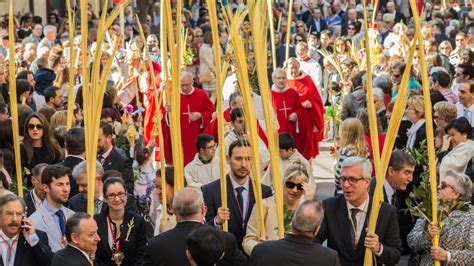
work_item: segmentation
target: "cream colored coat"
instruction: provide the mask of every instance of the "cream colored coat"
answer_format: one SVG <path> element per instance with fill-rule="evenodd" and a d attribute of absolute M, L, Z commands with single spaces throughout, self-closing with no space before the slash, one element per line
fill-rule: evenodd
<path fill-rule="evenodd" d="M 455 147 L 446 155 L 445 155 L 440 164 L 439 168 L 439 172 L 440 180 L 443 181 L 446 177 L 447 171 L 452 170 L 457 172 L 464 173 L 466 169 L 468 163 L 474 156 L 474 141 L 468 139 L 467 141 L 459 144 Z"/>
<path fill-rule="evenodd" d="M 316 189 L 316 186 L 315 181 L 313 176 L 312 167 L 309 161 L 305 159 L 301 153 L 300 153 L 295 149 L 294 148 L 294 152 L 288 159 L 282 160 L 284 159 L 279 158 L 280 173 L 282 180 L 284 176 L 286 171 L 293 163 L 298 161 L 302 163 L 305 167 L 308 173 L 309 177 L 309 184 Z M 271 167 L 268 167 L 268 168 L 262 179 L 262 183 L 269 186 L 273 188 L 273 176 L 271 172 Z"/>
<path fill-rule="evenodd" d="M 220 171 L 219 158 L 217 155 L 213 158 L 211 162 L 207 164 L 203 164 L 199 158 L 197 153 L 195 157 L 191 162 L 187 164 L 184 170 L 187 183 L 188 186 L 198 188 L 211 182 L 217 179 L 219 179 L 220 175 Z M 226 164 L 225 174 L 227 174 L 229 170 L 227 163 Z"/>
<path fill-rule="evenodd" d="M 265 231 L 266 235 L 268 236 L 268 240 L 278 240 L 278 234 L 277 213 L 275 201 L 275 197 L 273 196 L 262 200 L 262 206 L 264 219 Z M 260 243 L 259 239 L 260 239 L 258 214 L 256 206 L 253 207 L 247 226 L 246 234 L 243 240 L 242 245 L 243 249 L 246 254 L 250 256 L 253 249 L 256 245 Z"/>

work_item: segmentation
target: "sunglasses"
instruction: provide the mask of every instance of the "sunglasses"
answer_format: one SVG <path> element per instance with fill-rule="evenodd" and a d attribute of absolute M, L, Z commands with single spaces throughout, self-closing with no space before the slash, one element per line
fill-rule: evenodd
<path fill-rule="evenodd" d="M 36 129 L 41 130 L 45 127 L 41 124 L 28 124 L 28 129 L 32 130 L 36 128 Z"/>
<path fill-rule="evenodd" d="M 303 184 L 301 183 L 297 184 L 293 182 L 289 181 L 285 182 L 285 184 L 286 188 L 290 189 L 290 190 L 295 188 L 296 186 L 297 190 L 302 191 L 303 189 Z"/>

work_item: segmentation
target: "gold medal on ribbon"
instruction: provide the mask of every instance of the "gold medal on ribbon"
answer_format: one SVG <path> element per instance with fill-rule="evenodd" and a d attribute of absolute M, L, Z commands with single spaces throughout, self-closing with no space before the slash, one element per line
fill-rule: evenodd
<path fill-rule="evenodd" d="M 121 265 L 123 260 L 125 257 L 123 253 L 124 252 L 115 252 L 117 253 L 113 253 L 111 260 L 115 262 L 114 263 L 118 266 L 120 266 Z"/>

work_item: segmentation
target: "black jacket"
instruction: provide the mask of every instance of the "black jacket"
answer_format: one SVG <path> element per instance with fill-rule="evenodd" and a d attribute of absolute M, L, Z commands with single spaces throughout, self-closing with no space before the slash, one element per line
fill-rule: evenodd
<path fill-rule="evenodd" d="M 72 172 L 75 166 L 85 160 L 80 158 L 71 156 L 67 156 L 62 162 L 58 163 L 58 165 L 61 165 L 66 167 L 70 169 L 70 173 L 68 175 L 69 177 L 71 190 L 70 191 L 69 198 L 70 198 L 79 193 L 78 188 L 78 186 L 75 180 L 72 175 Z"/>
<path fill-rule="evenodd" d="M 48 244 L 48 237 L 46 233 L 36 229 L 36 233 L 40 241 L 33 247 L 29 245 L 24 236 L 20 231 L 15 257 L 14 266 L 36 266 L 50 265 L 53 257 L 53 254 Z M 0 261 L 3 266 L 3 260 L 0 256 Z"/>
<path fill-rule="evenodd" d="M 184 221 L 177 223 L 175 228 L 151 238 L 148 244 L 146 252 L 143 266 L 168 266 L 166 265 L 173 266 L 177 265 L 184 266 L 190 265 L 185 253 L 186 249 L 186 239 L 193 229 L 202 226 L 208 226 L 194 221 Z M 223 259 L 216 264 L 219 265 L 246 265 L 246 258 L 243 254 L 237 247 L 235 237 L 229 233 L 225 233 L 225 253 Z"/>
<path fill-rule="evenodd" d="M 102 165 L 105 171 L 111 170 L 115 170 L 119 171 L 122 175 L 123 179 L 126 183 L 128 192 L 134 194 L 134 178 L 132 164 L 132 160 L 126 157 L 119 153 L 115 147 L 114 147 L 103 163 Z"/>
<path fill-rule="evenodd" d="M 245 216 L 245 220 L 243 221 L 241 213 L 239 209 L 237 201 L 230 179 L 229 175 L 227 175 L 227 199 L 228 207 L 230 210 L 230 218 L 228 225 L 229 232 L 235 236 L 239 247 L 241 249 L 242 240 L 245 235 L 248 221 L 255 202 L 252 181 L 249 179 L 249 198 L 247 212 Z M 221 204 L 220 180 L 218 179 L 202 187 L 205 204 L 208 209 L 206 215 L 206 222 L 210 225 L 214 225 L 214 219 L 217 215 L 217 211 Z M 272 196 L 271 188 L 262 184 L 262 197 L 265 198 Z"/>
<path fill-rule="evenodd" d="M 324 247 L 308 238 L 306 237 L 289 234 L 280 240 L 264 242 L 255 246 L 252 252 L 249 265 L 256 266 L 263 265 L 298 265 L 305 266 L 316 265 L 339 266 L 340 264 L 337 252 L 331 249 Z"/>
<path fill-rule="evenodd" d="M 87 200 L 82 193 L 80 193 L 76 195 L 69 199 L 68 204 L 68 208 L 76 212 L 86 212 L 87 214 Z M 136 214 L 140 214 L 137 205 L 135 198 L 132 194 L 128 193 L 127 192 L 127 197 L 126 210 L 132 212 Z M 104 201 L 102 208 L 103 211 L 107 205 Z"/>
<path fill-rule="evenodd" d="M 120 237 L 120 250 L 124 253 L 125 257 L 122 265 L 142 265 L 147 243 L 147 238 L 145 228 L 145 222 L 142 217 L 126 210 L 124 215 L 124 219 Z M 108 240 L 109 229 L 108 228 L 107 209 L 101 213 L 93 216 L 98 226 L 98 233 L 101 240 L 100 241 L 97 246 L 97 250 L 95 260 L 97 265 L 101 266 L 106 265 L 115 266 L 115 263 L 111 260 L 112 254 Z"/>
<path fill-rule="evenodd" d="M 341 265 L 362 265 L 364 260 L 365 252 L 364 242 L 366 233 L 363 229 L 355 250 L 350 236 L 351 234 L 351 228 L 346 201 L 343 195 L 333 197 L 323 201 L 323 206 L 325 211 L 324 215 L 324 219 L 319 232 L 315 239 L 316 243 L 323 243 L 326 239 L 328 247 L 337 251 L 340 259 Z M 401 242 L 399 232 L 397 213 L 396 208 L 384 202 L 381 206 L 377 222 L 375 233 L 379 236 L 379 240 L 383 246 L 383 252 L 377 259 L 378 264 L 394 265 L 398 263 L 401 254 L 400 251 Z M 371 202 L 368 207 L 369 213 L 364 224 L 364 228 L 367 228 L 371 207 Z"/>
<path fill-rule="evenodd" d="M 69 245 L 68 245 L 63 249 L 58 251 L 54 256 L 52 261 L 51 266 L 88 266 L 92 264 L 89 261 L 81 251 L 76 248 Z M 48 264 L 43 264 L 46 265 L 50 265 Z"/>

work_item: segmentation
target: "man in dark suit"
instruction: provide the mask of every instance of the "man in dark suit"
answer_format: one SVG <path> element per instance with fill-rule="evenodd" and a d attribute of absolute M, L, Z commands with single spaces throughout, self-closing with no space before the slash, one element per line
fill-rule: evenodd
<path fill-rule="evenodd" d="M 177 223 L 176 227 L 166 232 L 160 234 L 150 239 L 147 248 L 144 259 L 144 266 L 169 265 L 190 265 L 186 255 L 186 238 L 194 229 L 206 226 L 201 222 L 206 214 L 207 208 L 204 204 L 203 194 L 199 189 L 187 187 L 175 193 L 173 200 L 173 207 Z M 225 254 L 221 261 L 218 262 L 217 265 L 246 265 L 246 258 L 238 248 L 235 238 L 231 233 L 225 233 Z"/>
<path fill-rule="evenodd" d="M 401 242 L 400 238 L 396 208 L 384 202 L 381 204 L 376 226 L 375 233 L 367 232 L 366 230 L 370 214 L 372 202 L 369 196 L 369 190 L 372 168 L 370 160 L 354 156 L 346 159 L 342 162 L 341 179 L 343 194 L 326 200 L 323 203 L 325 211 L 325 216 L 319 232 L 315 239 L 316 243 L 322 243 L 327 240 L 327 246 L 337 251 L 342 265 L 362 265 L 364 260 L 365 253 L 367 247 L 376 257 L 377 264 L 393 265 L 397 264 L 400 258 L 400 250 Z"/>
<path fill-rule="evenodd" d="M 392 152 L 383 186 L 384 202 L 385 202 L 397 208 L 398 214 L 400 233 L 400 237 L 402 241 L 402 253 L 409 254 L 410 250 L 407 241 L 407 236 L 414 226 L 414 220 L 410 213 L 406 213 L 406 207 L 405 200 L 408 196 L 407 189 L 413 180 L 413 174 L 415 170 L 416 162 L 413 157 L 401 150 L 396 150 Z M 377 179 L 373 178 L 370 185 L 369 195 L 373 197 Z"/>
<path fill-rule="evenodd" d="M 395 24 L 401 22 L 403 22 L 404 25 L 408 25 L 407 24 L 406 18 L 404 14 L 396 10 L 396 5 L 393 1 L 389 1 L 386 5 L 386 13 L 389 13 L 394 15 L 395 19 Z"/>
<path fill-rule="evenodd" d="M 127 185 L 127 192 L 134 194 L 134 178 L 133 174 L 132 161 L 128 158 L 119 153 L 112 143 L 113 139 L 113 129 L 111 125 L 107 123 L 101 122 L 99 131 L 98 150 L 98 155 L 97 159 L 103 167 L 104 171 L 111 170 L 116 170 L 120 172 L 124 180 Z"/>
<path fill-rule="evenodd" d="M 68 244 L 64 249 L 60 250 L 54 255 L 51 266 L 62 266 L 66 265 L 71 266 L 79 266 L 92 265 L 91 255 L 95 253 L 97 249 L 97 244 L 100 239 L 98 235 L 98 227 L 96 222 L 89 214 L 83 213 L 75 213 L 67 220 L 66 227 L 66 236 Z"/>
<path fill-rule="evenodd" d="M 286 235 L 284 239 L 264 242 L 258 245 L 253 249 L 249 265 L 331 265 L 335 266 L 340 264 L 337 252 L 312 241 L 318 232 L 324 216 L 324 211 L 321 203 L 317 201 L 309 200 L 301 204 L 296 210 L 292 218 L 291 231 Z"/>
<path fill-rule="evenodd" d="M 8 194 L 0 198 L 0 220 L 1 224 L 0 239 L 0 249 L 1 253 L 0 262 L 4 265 L 27 266 L 35 266 L 50 265 L 53 254 L 48 244 L 48 237 L 44 231 L 36 230 L 32 221 L 24 216 L 26 205 L 22 198 L 12 194 Z"/>
<path fill-rule="evenodd" d="M 58 165 L 62 165 L 70 169 L 70 172 L 72 173 L 74 167 L 84 160 L 85 156 L 85 137 L 84 128 L 72 128 L 67 131 L 65 138 L 65 146 L 68 156 Z M 78 186 L 76 182 L 72 176 L 72 174 L 69 174 L 70 185 L 71 187 L 71 191 L 69 196 L 70 198 L 79 193 Z"/>
<path fill-rule="evenodd" d="M 251 179 L 249 175 L 251 166 L 251 149 L 250 144 L 246 141 L 239 140 L 232 143 L 229 147 L 227 160 L 230 166 L 231 171 L 227 176 L 227 196 L 228 208 L 221 207 L 222 202 L 221 197 L 220 180 L 213 181 L 202 188 L 206 205 L 208 209 L 206 216 L 206 223 L 213 226 L 221 226 L 227 219 L 229 232 L 234 234 L 240 249 L 246 231 L 247 223 L 255 202 L 254 190 Z M 262 184 L 261 187 L 262 195 L 263 199 L 272 196 L 271 188 Z"/>
<path fill-rule="evenodd" d="M 42 186 L 41 179 L 41 175 L 43 170 L 48 164 L 41 163 L 34 166 L 32 170 L 32 174 L 31 181 L 34 188 L 28 192 L 23 198 L 26 204 L 26 212 L 28 217 L 35 212 L 42 202 L 46 197 L 46 192 Z"/>
<path fill-rule="evenodd" d="M 87 197 L 88 193 L 87 188 L 87 168 L 86 161 L 83 161 L 75 167 L 72 173 L 74 180 L 77 182 L 80 193 L 69 199 L 68 203 L 68 207 L 72 210 L 76 212 L 87 212 Z M 103 191 L 103 181 L 104 171 L 102 166 L 97 161 L 96 166 L 96 178 L 94 194 L 94 214 L 97 214 L 101 212 L 107 204 L 104 198 Z M 134 213 L 139 214 L 139 210 L 138 209 L 135 198 L 131 193 L 127 193 L 127 198 L 126 209 Z M 116 176 L 122 178 L 122 175 Z"/>
<path fill-rule="evenodd" d="M 306 25 L 309 33 L 316 35 L 319 39 L 321 31 L 328 29 L 326 22 L 322 17 L 322 13 L 320 9 L 316 7 L 310 10 L 311 16 L 306 22 Z"/>

